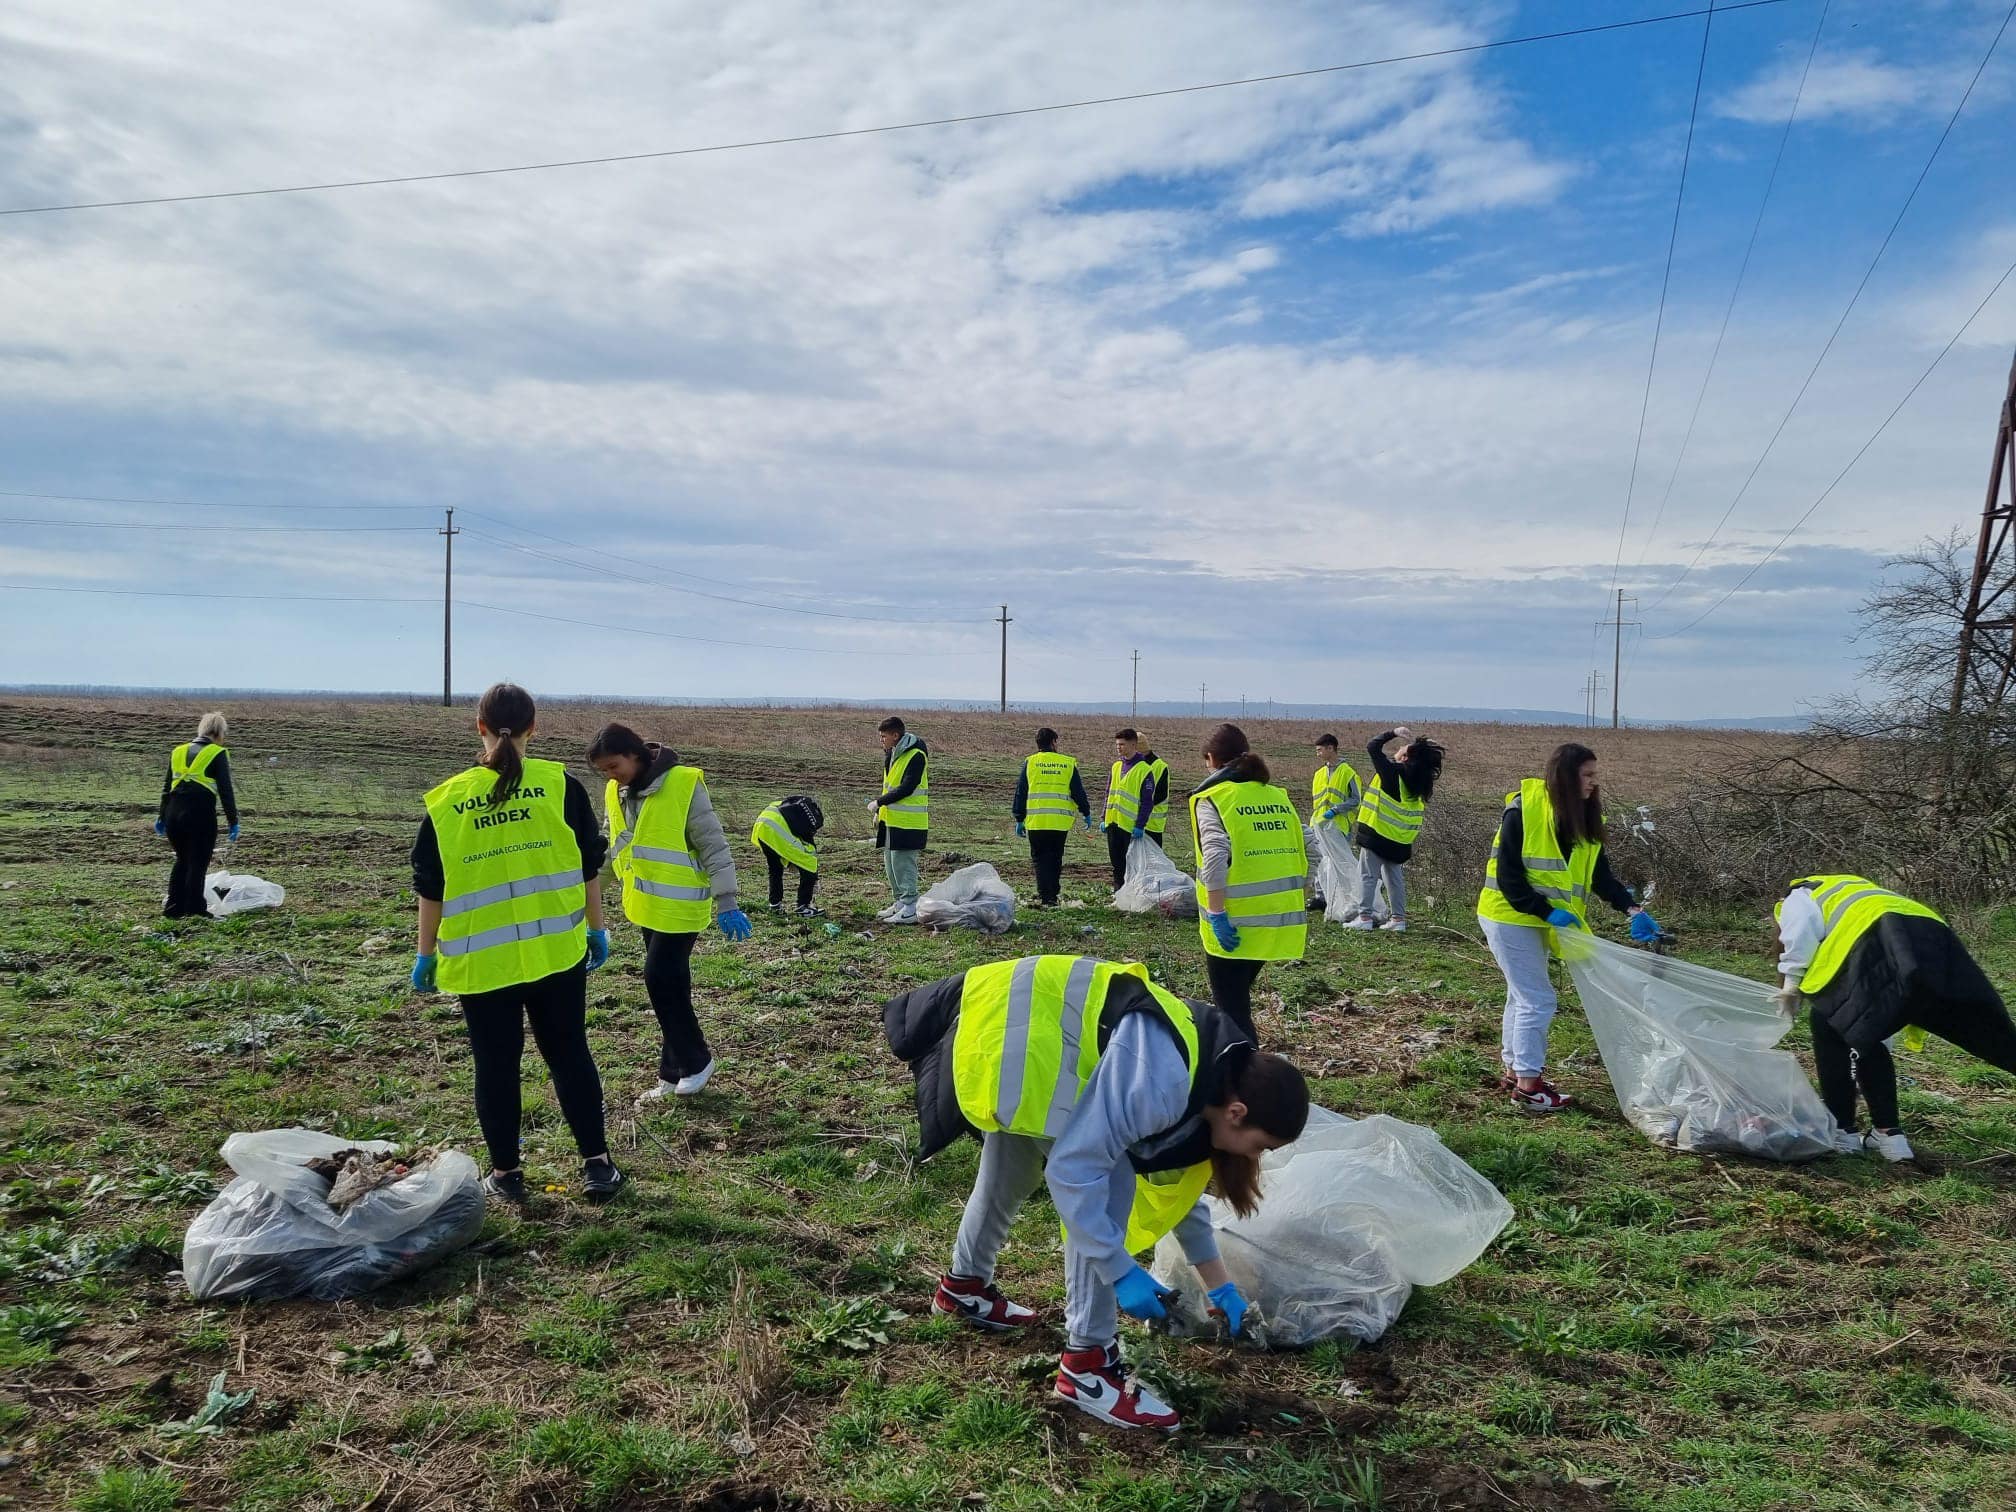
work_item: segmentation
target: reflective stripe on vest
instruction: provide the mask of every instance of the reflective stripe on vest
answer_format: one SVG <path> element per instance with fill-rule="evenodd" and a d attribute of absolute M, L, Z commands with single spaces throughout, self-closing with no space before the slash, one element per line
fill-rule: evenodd
<path fill-rule="evenodd" d="M 1340 762 L 1318 768 L 1312 777 L 1312 823 L 1320 822 L 1325 809 L 1334 808 L 1339 810 L 1337 818 L 1331 822 L 1334 827 L 1347 830 L 1357 817 L 1362 798 L 1357 773 L 1347 764 Z"/>
<path fill-rule="evenodd" d="M 774 802 L 764 809 L 751 832 L 751 843 L 759 847 L 767 847 L 785 861 L 808 873 L 817 873 L 819 865 L 816 849 L 796 836 L 789 828 L 780 804 Z"/>
<path fill-rule="evenodd" d="M 1144 785 L 1152 778 L 1151 764 L 1144 760 L 1136 760 L 1130 767 L 1116 760 L 1109 774 L 1109 788 L 1104 810 L 1103 825 L 1129 830 L 1145 826 L 1143 819 L 1144 801 L 1152 819 L 1152 791 Z"/>
<path fill-rule="evenodd" d="M 171 791 L 185 782 L 193 782 L 216 794 L 218 790 L 216 782 L 207 773 L 217 758 L 225 753 L 225 747 L 214 743 L 206 746 L 191 759 L 188 744 L 179 744 L 171 750 Z"/>
<path fill-rule="evenodd" d="M 444 991 L 469 995 L 538 980 L 578 964 L 585 952 L 585 889 L 579 844 L 565 818 L 566 771 L 560 763 L 526 759 L 518 790 L 501 804 L 489 803 L 497 778 L 489 768 L 473 767 L 428 792 L 425 802 L 440 854 L 444 882 L 436 980 Z"/>
<path fill-rule="evenodd" d="M 1543 780 L 1526 778 L 1517 792 L 1506 795 L 1506 808 L 1518 808 L 1522 816 L 1522 860 L 1530 887 L 1555 907 L 1564 909 L 1586 923 L 1588 902 L 1601 847 L 1596 841 L 1576 841 L 1571 854 L 1564 856 L 1559 843 L 1556 814 Z M 1514 908 L 1497 885 L 1502 830 L 1494 837 L 1486 868 L 1486 877 L 1476 904 L 1479 916 L 1496 922 L 1548 929 L 1547 921 Z M 1549 945 L 1554 954 L 1561 954 L 1556 937 L 1550 932 Z"/>
<path fill-rule="evenodd" d="M 1151 753 L 1146 760 L 1151 772 L 1143 788 L 1144 799 L 1153 798 L 1146 830 L 1152 834 L 1162 834 L 1166 832 L 1168 813 L 1167 780 L 1168 765 Z"/>
<path fill-rule="evenodd" d="M 1193 841 L 1199 858 L 1204 854 L 1196 814 L 1200 801 L 1211 801 L 1231 843 L 1232 859 L 1224 891 L 1227 915 L 1240 934 L 1238 949 L 1228 951 L 1220 944 L 1208 921 L 1208 889 L 1196 883 L 1200 937 L 1207 953 L 1215 956 L 1263 960 L 1302 958 L 1306 943 L 1306 889 L 1308 865 L 1302 823 L 1286 791 L 1268 783 L 1227 781 L 1190 796 Z"/>
<path fill-rule="evenodd" d="M 1077 770 L 1076 758 L 1052 751 L 1031 753 L 1025 760 L 1026 792 L 1024 825 L 1028 831 L 1049 831 L 1068 830 L 1079 813 L 1070 795 L 1071 781 Z"/>
<path fill-rule="evenodd" d="M 885 791 L 901 786 L 913 761 L 921 767 L 918 785 L 908 797 L 894 804 L 884 805 L 878 809 L 877 819 L 890 829 L 915 830 L 928 830 L 928 805 L 929 768 L 925 753 L 921 748 L 913 746 L 890 763 L 885 780 Z"/>
<path fill-rule="evenodd" d="M 1397 843 L 1411 846 L 1418 837 L 1425 812 L 1425 801 L 1408 796 L 1403 789 L 1399 794 L 1385 791 L 1381 780 L 1377 775 L 1365 789 L 1357 818 L 1358 822 L 1385 838 Z"/>
<path fill-rule="evenodd" d="M 678 764 L 668 771 L 656 790 L 637 802 L 631 823 L 617 832 L 624 819 L 621 786 L 612 779 L 605 790 L 605 811 L 612 836 L 610 864 L 621 882 L 624 917 L 640 927 L 667 933 L 695 933 L 706 928 L 711 919 L 711 892 L 708 879 L 684 844 L 694 796 L 704 781 L 701 769 Z"/>
<path fill-rule="evenodd" d="M 1886 913 L 1927 918 L 1944 924 L 1943 918 L 1931 908 L 1857 875 L 1835 874 L 1802 878 L 1793 885 L 1808 887 L 1822 914 L 1824 937 L 1800 983 L 1801 992 L 1812 993 L 1822 990 L 1838 973 L 1857 941 Z"/>

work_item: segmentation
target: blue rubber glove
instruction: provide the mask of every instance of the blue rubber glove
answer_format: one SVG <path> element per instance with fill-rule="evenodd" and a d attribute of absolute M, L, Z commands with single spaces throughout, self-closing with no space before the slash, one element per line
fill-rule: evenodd
<path fill-rule="evenodd" d="M 157 837 L 165 837 L 165 822 L 157 818 L 153 826 L 154 832 Z"/>
<path fill-rule="evenodd" d="M 1017 821 L 1015 827 L 1015 831 L 1018 838 L 1027 837 L 1026 825 L 1021 821 Z"/>
<path fill-rule="evenodd" d="M 1547 922 L 1556 928 L 1573 929 L 1583 928 L 1582 922 L 1572 913 L 1564 909 L 1556 908 L 1550 912 Z"/>
<path fill-rule="evenodd" d="M 722 934 L 732 941 L 746 941 L 752 936 L 752 923 L 741 909 L 737 908 L 720 914 L 716 922 Z"/>
<path fill-rule="evenodd" d="M 239 838 L 240 826 L 238 823 L 234 822 L 228 826 L 227 837 L 230 842 L 235 842 Z"/>
<path fill-rule="evenodd" d="M 421 992 L 432 992 L 436 990 L 436 955 L 416 952 L 410 978 L 412 989 Z"/>
<path fill-rule="evenodd" d="M 1657 941 L 1661 936 L 1662 931 L 1652 916 L 1641 909 L 1630 917 L 1629 924 L 1629 934 L 1633 940 L 1642 943 L 1651 943 Z"/>
<path fill-rule="evenodd" d="M 1081 820 L 1087 833 L 1090 834 L 1097 833 L 1098 827 L 1095 823 L 1090 813 L 1081 815 Z"/>
<path fill-rule="evenodd" d="M 1223 912 L 1213 913 L 1207 910 L 1205 916 L 1219 944 L 1226 950 L 1237 950 L 1240 939 L 1238 930 L 1232 924 L 1227 913 Z"/>
<path fill-rule="evenodd" d="M 610 945 L 607 929 L 592 928 L 586 931 L 587 952 L 586 956 L 587 970 L 591 972 L 598 969 L 607 962 L 610 952 Z"/>
<path fill-rule="evenodd" d="M 1131 830 L 1132 838 L 1139 839 L 1145 837 L 1145 827 L 1137 825 Z"/>
<path fill-rule="evenodd" d="M 1325 822 L 1334 822 L 1342 810 L 1335 805 L 1324 808 L 1321 817 Z"/>
<path fill-rule="evenodd" d="M 1165 1299 L 1170 1294 L 1143 1268 L 1137 1264 L 1115 1284 L 1116 1299 L 1121 1310 L 1133 1317 L 1146 1321 L 1163 1320 L 1167 1315 Z"/>
<path fill-rule="evenodd" d="M 1230 1333 L 1234 1337 L 1241 1335 L 1248 1308 L 1248 1304 L 1234 1283 L 1228 1282 L 1208 1292 L 1213 1311 L 1223 1315 L 1226 1319 Z"/>

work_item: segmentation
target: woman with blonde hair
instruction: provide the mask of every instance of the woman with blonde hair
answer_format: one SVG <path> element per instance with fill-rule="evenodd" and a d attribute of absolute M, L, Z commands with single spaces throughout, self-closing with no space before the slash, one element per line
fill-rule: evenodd
<path fill-rule="evenodd" d="M 163 910 L 164 918 L 209 917 L 203 887 L 218 837 L 218 806 L 222 805 L 230 841 L 236 841 L 240 829 L 226 747 L 227 719 L 215 710 L 200 717 L 194 739 L 171 748 L 154 831 L 171 842 L 175 857 Z"/>

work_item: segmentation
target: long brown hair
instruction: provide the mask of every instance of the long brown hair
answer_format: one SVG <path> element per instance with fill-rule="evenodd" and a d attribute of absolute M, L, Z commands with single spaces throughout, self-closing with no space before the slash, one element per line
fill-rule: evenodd
<path fill-rule="evenodd" d="M 477 707 L 478 718 L 487 731 L 497 738 L 496 748 L 479 758 L 479 763 L 494 770 L 498 776 L 487 801 L 492 807 L 502 803 L 515 794 L 523 778 L 523 760 L 511 737 L 522 737 L 531 731 L 537 717 L 533 697 L 519 685 L 501 682 L 489 687 L 480 698 Z"/>
<path fill-rule="evenodd" d="M 1240 1101 L 1247 1107 L 1246 1123 L 1288 1143 L 1299 1137 L 1306 1125 L 1310 1103 L 1307 1081 L 1299 1069 L 1281 1056 L 1248 1048 L 1244 1062 L 1228 1075 L 1222 1102 Z M 1212 1148 L 1213 1187 L 1240 1217 L 1250 1217 L 1260 1202 L 1260 1175 L 1258 1159 Z"/>
<path fill-rule="evenodd" d="M 1252 751 L 1244 731 L 1232 723 L 1221 723 L 1206 736 L 1203 746 L 1203 754 L 1218 769 L 1232 768 L 1232 780 L 1262 782 L 1270 781 L 1270 771 L 1263 757 Z"/>
<path fill-rule="evenodd" d="M 1604 838 L 1600 789 L 1585 800 L 1581 794 L 1580 774 L 1583 766 L 1597 759 L 1594 751 L 1579 743 L 1569 742 L 1558 746 L 1547 759 L 1542 777 L 1555 814 L 1557 837 L 1565 852 L 1581 841 L 1602 845 Z"/>

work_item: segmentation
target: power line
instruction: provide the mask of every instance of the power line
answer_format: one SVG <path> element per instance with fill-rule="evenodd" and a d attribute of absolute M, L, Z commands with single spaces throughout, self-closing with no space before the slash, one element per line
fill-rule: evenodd
<path fill-rule="evenodd" d="M 769 643 L 755 643 L 656 630 L 629 623 L 620 624 L 587 620 L 498 605 L 461 600 L 462 607 L 610 631 L 625 635 L 637 634 L 666 639 L 729 647 L 784 651 L 796 654 L 849 655 L 886 657 L 890 654 L 883 650 L 804 646 Z M 905 650 L 904 659 L 919 657 L 965 657 L 982 654 L 974 651 L 956 652 L 915 652 Z"/>
<path fill-rule="evenodd" d="M 1892 223 L 1821 350 L 1767 444 L 1709 537 L 1705 540 L 1686 569 L 1665 588 L 1647 611 L 1656 610 L 1695 569 L 1726 525 L 1780 439 L 1855 308 L 1944 147 L 1986 67 L 2016 13 L 2016 0 L 2012 3 Z"/>
<path fill-rule="evenodd" d="M 1744 587 L 1769 563 L 1842 482 L 1951 351 L 2012 276 L 2016 276 L 2016 262 L 2012 262 L 1938 354 L 1836 476 L 1784 533 L 1765 556 L 1752 566 L 1741 579 L 1699 615 L 1678 630 L 1645 638 L 1652 640 L 1672 639 L 1694 629 Z"/>
<path fill-rule="evenodd" d="M 398 511 L 432 509 L 432 505 L 343 503 L 339 504 L 277 503 L 246 503 L 137 497 L 85 496 L 71 494 L 0 490 L 0 497 L 65 502 L 158 506 L 183 508 L 271 510 L 350 511 Z"/>
<path fill-rule="evenodd" d="M 322 192 L 571 169 L 811 143 L 1007 119 L 1180 96 L 1322 76 L 1398 64 L 1444 58 L 1674 22 L 1708 14 L 1698 9 L 1324 66 L 1108 96 L 847 129 L 837 129 L 712 144 L 491 167 L 232 190 L 0 208 L 1 217 Z M 1774 6 L 1787 0 L 1741 0 L 1707 9 L 1723 13 Z"/>
<path fill-rule="evenodd" d="M 215 525 L 184 522 L 145 522 L 77 520 L 0 516 L 0 525 L 17 525 L 91 529 L 127 529 L 157 531 L 224 532 L 239 534 L 251 532 L 273 533 L 407 533 L 432 531 L 432 526 L 411 526 Z"/>
<path fill-rule="evenodd" d="M 346 595 L 284 594 L 250 594 L 122 588 L 118 589 L 63 585 L 0 583 L 0 591 L 66 593 L 102 596 L 281 602 L 320 602 L 437 605 L 441 600 L 434 597 L 401 597 Z"/>
<path fill-rule="evenodd" d="M 1675 199 L 1645 384 L 1613 569 L 1611 591 L 1615 592 L 1634 496 L 1651 393 L 1653 389 L 1663 325 L 1691 155 L 1715 9 L 1711 0 L 1703 29 L 1681 167 Z"/>
<path fill-rule="evenodd" d="M 1661 525 L 1698 421 L 1754 251 L 1775 186 L 1792 128 L 1796 119 L 1832 0 L 1822 0 L 1818 19 L 1787 119 L 1781 132 L 1762 197 L 1690 418 L 1653 522 L 1636 562 L 1642 566 Z"/>

